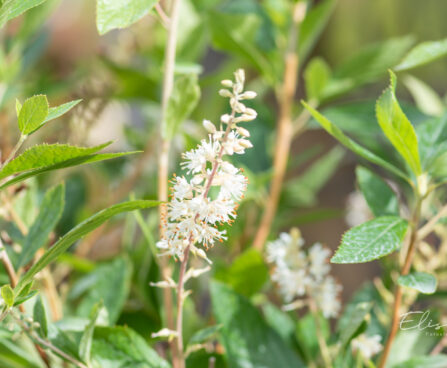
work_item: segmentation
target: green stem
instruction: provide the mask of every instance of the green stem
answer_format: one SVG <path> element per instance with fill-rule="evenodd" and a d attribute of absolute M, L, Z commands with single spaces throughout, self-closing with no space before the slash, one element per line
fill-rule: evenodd
<path fill-rule="evenodd" d="M 23 144 L 27 138 L 28 136 L 22 134 L 19 140 L 11 152 L 8 157 L 3 164 L 0 164 L 0 170 L 5 166 L 14 158 L 16 154 Z"/>

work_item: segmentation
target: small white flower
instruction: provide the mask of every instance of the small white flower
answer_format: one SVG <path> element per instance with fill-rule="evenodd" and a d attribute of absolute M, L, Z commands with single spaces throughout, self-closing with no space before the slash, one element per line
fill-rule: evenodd
<path fill-rule="evenodd" d="M 365 334 L 361 334 L 351 341 L 351 346 L 354 353 L 359 352 L 363 357 L 367 359 L 371 359 L 375 355 L 379 353 L 383 348 L 381 341 L 381 336 L 379 335 L 366 336 Z"/>

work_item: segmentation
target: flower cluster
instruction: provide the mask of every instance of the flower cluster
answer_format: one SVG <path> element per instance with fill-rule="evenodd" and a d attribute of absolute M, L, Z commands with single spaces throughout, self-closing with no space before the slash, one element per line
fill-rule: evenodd
<path fill-rule="evenodd" d="M 371 359 L 375 355 L 379 353 L 383 348 L 380 342 L 381 340 L 381 336 L 376 334 L 377 335 L 368 336 L 364 334 L 361 334 L 351 341 L 351 346 L 354 353 L 359 353 L 366 359 Z"/>
<path fill-rule="evenodd" d="M 267 249 L 267 261 L 275 265 L 271 278 L 279 287 L 279 289 L 286 303 L 290 303 L 296 299 L 305 296 L 309 299 L 312 299 L 326 318 L 337 316 L 341 306 L 338 296 L 342 288 L 329 273 L 330 267 L 328 260 L 330 252 L 319 243 L 314 244 L 307 252 L 303 249 L 304 242 L 298 229 L 292 229 L 291 233 L 281 233 L 278 239 L 268 244 Z M 297 307 L 305 305 L 300 300 L 285 307 Z"/>
<path fill-rule="evenodd" d="M 186 176 L 174 176 L 170 203 L 168 205 L 168 211 L 167 218 L 163 219 L 167 229 L 165 237 L 158 242 L 157 246 L 167 254 L 183 260 L 186 249 L 207 260 L 205 252 L 195 245 L 203 245 L 206 249 L 214 245 L 216 241 L 221 242 L 226 239 L 225 230 L 219 230 L 218 225 L 225 223 L 232 223 L 236 217 L 237 204 L 242 198 L 247 186 L 247 179 L 240 170 L 222 158 L 236 154 L 243 154 L 245 149 L 253 147 L 249 139 L 249 132 L 236 124 L 254 120 L 257 115 L 256 111 L 244 105 L 242 101 L 255 98 L 257 93 L 250 91 L 244 91 L 245 76 L 242 69 L 235 72 L 235 81 L 227 80 L 222 81 L 222 86 L 227 87 L 219 91 L 221 96 L 229 98 L 229 103 L 231 107 L 231 114 L 225 114 L 221 116 L 219 127 L 206 119 L 203 124 L 208 133 L 208 138 L 202 140 L 196 148 L 183 154 L 183 161 L 180 166 L 186 171 Z"/>

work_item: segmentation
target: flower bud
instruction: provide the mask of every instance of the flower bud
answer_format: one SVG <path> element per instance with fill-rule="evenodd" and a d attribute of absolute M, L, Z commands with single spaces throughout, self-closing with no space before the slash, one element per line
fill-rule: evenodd
<path fill-rule="evenodd" d="M 228 124 L 231 120 L 232 119 L 230 115 L 229 114 L 225 114 L 220 117 L 222 118 L 220 118 L 222 123 Z"/>
<path fill-rule="evenodd" d="M 233 95 L 229 90 L 225 89 L 221 89 L 220 91 L 219 89 L 219 95 L 223 97 L 232 98 L 233 96 Z"/>
<path fill-rule="evenodd" d="M 256 92 L 252 91 L 246 91 L 238 97 L 240 97 L 240 99 L 252 99 L 256 98 L 257 94 Z"/>
<path fill-rule="evenodd" d="M 204 121 L 203 119 L 203 125 L 206 130 L 210 133 L 214 133 L 216 132 L 216 128 L 214 124 L 210 121 L 205 119 Z"/>
<path fill-rule="evenodd" d="M 245 81 L 245 73 L 243 69 L 238 69 L 235 73 L 235 79 L 237 84 L 243 85 Z"/>
<path fill-rule="evenodd" d="M 224 87 L 231 88 L 233 87 L 233 82 L 230 80 L 222 80 L 221 83 Z"/>
<path fill-rule="evenodd" d="M 248 140 L 244 139 L 241 139 L 238 141 L 239 145 L 240 145 L 245 148 L 251 148 L 253 147 L 252 143 Z"/>
<path fill-rule="evenodd" d="M 250 137 L 250 134 L 248 130 L 244 128 L 240 127 L 235 128 L 237 129 L 238 134 L 244 137 Z"/>

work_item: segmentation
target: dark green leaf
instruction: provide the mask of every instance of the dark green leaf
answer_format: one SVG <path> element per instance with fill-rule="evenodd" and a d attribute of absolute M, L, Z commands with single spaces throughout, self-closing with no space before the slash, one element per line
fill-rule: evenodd
<path fill-rule="evenodd" d="M 27 99 L 23 104 L 20 110 L 18 118 L 18 124 L 19 128 L 23 135 L 28 135 L 39 129 L 45 120 L 49 112 L 49 107 L 47 97 L 43 95 L 37 95 Z"/>
<path fill-rule="evenodd" d="M 351 311 L 349 324 L 345 328 L 340 331 L 340 342 L 342 346 L 346 346 L 352 338 L 354 338 L 356 333 L 359 329 L 369 314 L 372 307 L 372 303 L 360 303 L 354 306 L 356 307 Z"/>
<path fill-rule="evenodd" d="M 207 327 L 198 331 L 189 339 L 188 343 L 189 345 L 202 343 L 209 340 L 214 337 L 215 337 L 217 333 L 222 327 L 221 325 L 217 325 L 213 326 Z"/>
<path fill-rule="evenodd" d="M 401 276 L 398 279 L 399 285 L 417 290 L 422 293 L 427 294 L 432 294 L 436 291 L 437 283 L 436 277 L 430 274 L 423 272 L 414 272 L 407 275 Z"/>
<path fill-rule="evenodd" d="M 33 319 L 34 321 L 39 323 L 39 327 L 36 329 L 38 333 L 41 337 L 46 338 L 48 335 L 48 321 L 45 307 L 41 296 L 39 296 L 36 300 L 33 311 Z"/>
<path fill-rule="evenodd" d="M 411 50 L 395 68 L 395 69 L 400 71 L 409 69 L 424 65 L 431 62 L 443 57 L 447 55 L 447 39 L 443 40 L 424 42 L 417 45 Z"/>
<path fill-rule="evenodd" d="M 388 184 L 377 175 L 368 169 L 358 166 L 356 170 L 357 181 L 365 199 L 370 209 L 376 217 L 390 215 L 399 215 L 399 202 L 397 197 L 393 190 L 388 185 Z"/>
<path fill-rule="evenodd" d="M 394 216 L 382 216 L 355 227 L 346 232 L 343 236 L 341 244 L 336 253 L 331 260 L 332 263 L 362 263 L 371 261 L 382 257 L 391 253 L 399 248 L 407 230 L 408 224 L 404 219 Z"/>
<path fill-rule="evenodd" d="M 102 35 L 113 29 L 120 28 L 127 28 L 150 12 L 157 2 L 157 0 L 116 0 L 112 1 L 104 0 L 97 0 L 96 21 L 98 32 Z"/>
<path fill-rule="evenodd" d="M 44 246 L 47 240 L 49 235 L 59 221 L 63 211 L 65 198 L 65 188 L 63 184 L 61 184 L 47 191 L 42 202 L 39 214 L 31 227 L 23 245 L 22 251 L 19 257 L 18 268 L 25 265 L 32 260 L 37 250 Z"/>
<path fill-rule="evenodd" d="M 63 253 L 75 242 L 99 226 L 112 217 L 123 212 L 152 207 L 159 205 L 160 202 L 148 200 L 135 200 L 114 205 L 95 214 L 79 224 L 58 240 L 21 278 L 15 289 L 17 293 L 29 282 L 31 281 L 36 274 L 56 259 L 59 255 Z"/>
<path fill-rule="evenodd" d="M 420 175 L 422 171 L 418 148 L 418 142 L 415 130 L 401 108 L 398 102 L 395 94 L 396 80 L 394 73 L 390 72 L 391 79 L 389 88 L 387 88 L 377 102 L 376 109 L 376 114 L 378 122 L 384 133 L 395 148 L 408 164 L 416 176 Z"/>
<path fill-rule="evenodd" d="M 303 367 L 302 363 L 298 357 L 281 339 L 277 333 L 264 322 L 258 310 L 245 298 L 237 294 L 228 287 L 223 284 L 214 281 L 211 286 L 212 305 L 217 322 L 223 325 L 221 332 L 222 342 L 226 351 L 229 366 L 236 368 L 254 368 Z"/>
<path fill-rule="evenodd" d="M 311 114 L 321 125 L 327 132 L 335 138 L 342 144 L 349 149 L 358 155 L 369 161 L 382 167 L 388 170 L 398 176 L 402 178 L 407 179 L 406 173 L 405 175 L 402 171 L 386 161 L 372 152 L 361 146 L 357 143 L 348 137 L 336 126 L 316 110 L 304 102 L 302 102 L 305 107 Z"/>
<path fill-rule="evenodd" d="M 170 368 L 170 364 L 161 358 L 154 350 L 149 347 L 144 339 L 134 331 L 126 327 L 95 327 L 94 338 L 92 348 L 92 368 L 125 368 L 129 367 L 136 368 Z"/>
<path fill-rule="evenodd" d="M 429 120 L 419 125 L 416 130 L 416 133 L 418 137 L 420 155 L 423 167 L 425 170 L 430 169 L 436 159 L 441 155 L 447 151 L 447 114 L 445 114 L 439 118 Z M 436 175 L 435 171 L 432 173 Z"/>

